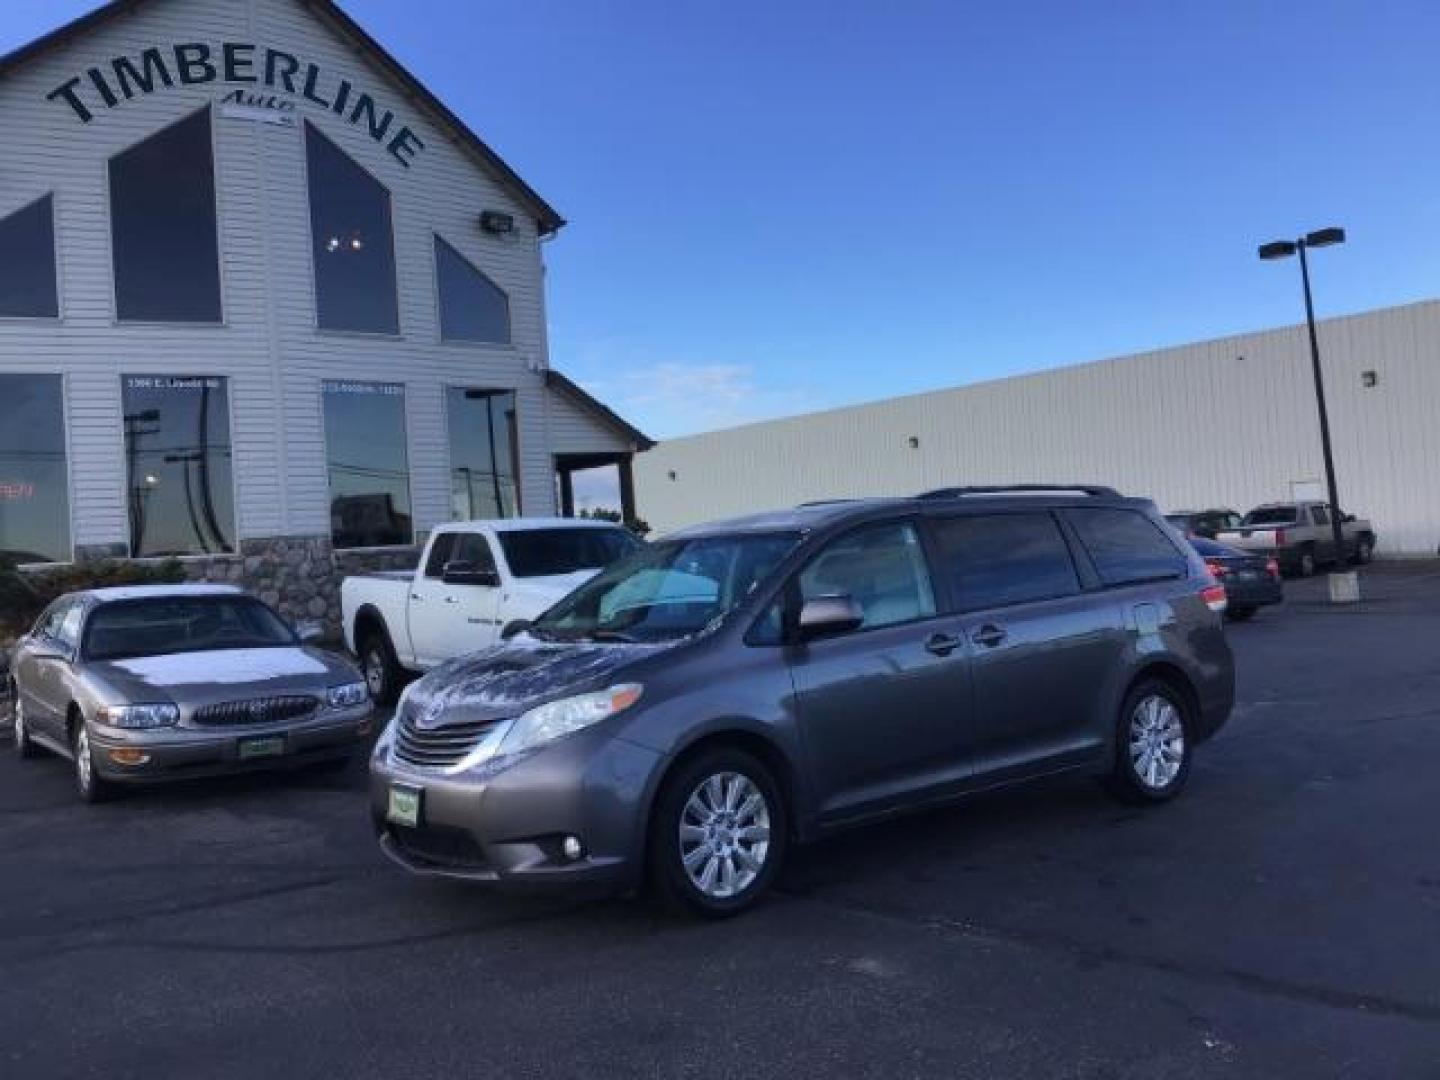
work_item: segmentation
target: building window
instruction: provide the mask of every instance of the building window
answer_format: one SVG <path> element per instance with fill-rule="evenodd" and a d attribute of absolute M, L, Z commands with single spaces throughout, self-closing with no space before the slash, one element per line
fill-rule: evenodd
<path fill-rule="evenodd" d="M 222 319 L 215 190 L 210 111 L 206 107 L 109 160 L 111 223 L 116 310 L 119 321 L 219 323 Z"/>
<path fill-rule="evenodd" d="M 328 381 L 324 385 L 324 407 L 330 496 L 332 541 L 336 548 L 399 546 L 414 542 L 410 500 L 404 388 L 402 384 Z"/>
<path fill-rule="evenodd" d="M 55 375 L 26 375 L 0 375 L 0 559 L 23 563 L 67 561 L 71 558 L 67 460 L 61 376 Z"/>
<path fill-rule="evenodd" d="M 390 192 L 308 121 L 305 127 L 317 315 L 320 329 L 395 335 L 399 330 Z"/>
<path fill-rule="evenodd" d="M 47 195 L 0 220 L 0 317 L 32 317 L 53 318 L 58 316 L 58 298 L 52 196 Z"/>
<path fill-rule="evenodd" d="M 434 236 L 441 333 L 442 340 L 506 344 L 510 342 L 509 302 L 506 293 L 439 236 Z"/>
<path fill-rule="evenodd" d="M 518 454 L 518 430 L 515 392 L 451 387 L 446 389 L 452 485 L 452 516 L 456 521 L 515 517 L 520 509 L 517 466 Z"/>
<path fill-rule="evenodd" d="M 234 509 L 227 379 L 211 377 L 125 376 L 123 380 L 123 410 L 131 555 L 137 557 L 178 556 L 234 552 Z"/>

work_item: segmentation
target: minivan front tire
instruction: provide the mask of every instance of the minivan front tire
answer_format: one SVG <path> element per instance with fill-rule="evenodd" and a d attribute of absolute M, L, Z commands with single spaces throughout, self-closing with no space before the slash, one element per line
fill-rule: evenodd
<path fill-rule="evenodd" d="M 716 746 L 683 761 L 665 779 L 653 810 L 648 857 L 650 878 L 658 898 L 668 906 L 709 918 L 725 918 L 751 908 L 771 886 L 783 865 L 788 850 L 789 824 L 785 798 L 771 772 L 755 757 L 735 747 Z"/>
<path fill-rule="evenodd" d="M 1129 691 L 1120 710 L 1116 730 L 1115 760 L 1107 785 L 1115 796 L 1126 802 L 1143 805 L 1168 801 L 1180 793 L 1188 778 L 1193 750 L 1191 711 L 1187 698 L 1168 681 L 1151 677 L 1140 680 Z"/>

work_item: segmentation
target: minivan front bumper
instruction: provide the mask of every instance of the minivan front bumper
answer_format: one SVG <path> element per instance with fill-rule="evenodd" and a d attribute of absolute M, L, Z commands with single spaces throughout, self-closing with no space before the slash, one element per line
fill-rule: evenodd
<path fill-rule="evenodd" d="M 457 774 L 410 765 L 393 757 L 388 739 L 382 739 L 371 761 L 371 813 L 381 850 L 399 865 L 416 874 L 457 879 L 516 890 L 594 888 L 617 892 L 638 883 L 642 860 L 647 803 L 662 759 L 656 752 L 608 735 L 585 730 L 513 760 L 497 758 Z M 414 826 L 391 820 L 391 793 L 395 788 L 418 799 L 418 821 Z"/>

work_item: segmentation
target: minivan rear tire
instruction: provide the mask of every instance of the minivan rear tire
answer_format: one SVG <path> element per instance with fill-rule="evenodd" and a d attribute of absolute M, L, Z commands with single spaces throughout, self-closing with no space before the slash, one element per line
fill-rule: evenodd
<path fill-rule="evenodd" d="M 1137 806 L 1167 802 L 1181 792 L 1188 778 L 1194 749 L 1192 710 L 1187 697 L 1170 682 L 1156 677 L 1147 677 L 1138 681 L 1127 694 L 1119 711 L 1115 731 L 1114 762 L 1105 786 L 1120 800 Z M 1170 773 L 1177 744 L 1169 735 L 1173 725 L 1178 725 L 1178 769 Z M 1153 761 L 1146 751 L 1161 755 L 1148 776 L 1146 766 Z"/>
<path fill-rule="evenodd" d="M 784 794 L 768 767 L 740 748 L 722 745 L 704 750 L 679 764 L 664 780 L 652 812 L 647 857 L 650 883 L 656 899 L 669 908 L 712 919 L 734 916 L 752 907 L 774 883 L 788 853 L 789 819 Z M 747 840 L 742 834 L 763 826 L 768 832 L 759 868 L 751 879 L 731 895 L 723 896 L 702 889 L 686 866 L 685 845 L 691 845 L 689 853 L 703 878 L 710 843 L 699 830 L 710 828 L 702 817 L 686 812 L 694 799 L 699 809 L 708 807 L 701 789 L 717 781 L 727 794 L 733 781 L 737 805 L 721 813 L 713 827 L 721 852 L 736 851 L 736 856 L 728 858 L 733 875 L 743 869 L 742 857 L 754 858 L 754 836 Z M 762 801 L 753 813 L 744 809 L 753 797 Z"/>

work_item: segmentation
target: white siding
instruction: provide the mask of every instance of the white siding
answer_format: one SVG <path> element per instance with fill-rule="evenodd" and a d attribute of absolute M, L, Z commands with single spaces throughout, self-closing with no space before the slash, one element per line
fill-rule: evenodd
<path fill-rule="evenodd" d="M 401 89 L 300 0 L 153 0 L 76 41 L 35 59 L 0 82 L 7 148 L 0 170 L 0 215 L 54 190 L 63 317 L 56 321 L 0 320 L 0 370 L 67 373 L 75 540 L 81 544 L 122 543 L 126 536 L 119 382 L 122 373 L 216 374 L 230 377 L 239 533 L 243 537 L 326 533 L 329 526 L 320 382 L 326 377 L 406 382 L 415 527 L 425 530 L 449 516 L 447 448 L 442 385 L 514 389 L 519 393 L 523 498 L 528 513 L 552 513 L 555 493 L 542 368 L 547 364 L 541 255 L 535 224 L 517 200 Z M 83 70 L 150 47 L 226 39 L 274 47 L 320 65 L 327 81 L 342 77 L 368 93 L 415 131 L 426 147 L 407 170 L 366 133 L 297 96 L 300 111 L 391 191 L 402 329 L 397 339 L 330 334 L 316 331 L 303 131 L 214 116 L 225 326 L 219 327 L 115 325 L 106 184 L 108 157 L 235 88 L 225 83 L 161 88 L 111 109 L 98 108 L 88 125 L 44 95 Z M 514 344 L 504 347 L 440 343 L 433 263 L 433 232 L 437 232 L 508 293 Z M 484 208 L 514 215 L 515 233 L 499 238 L 480 233 L 477 218 Z"/>
<path fill-rule="evenodd" d="M 1289 496 L 1291 482 L 1324 477 L 1305 328 L 1290 327 L 664 442 L 635 463 L 640 514 L 662 531 L 707 519 L 832 497 L 911 493 L 951 483 L 1094 482 L 1153 497 L 1165 508 L 1228 506 L 1240 509 Z M 1383 552 L 1434 555 L 1440 536 L 1440 300 L 1324 321 L 1319 329 L 1342 505 L 1375 521 Z M 1378 386 L 1367 390 L 1360 381 L 1363 370 L 1378 372 Z"/>

